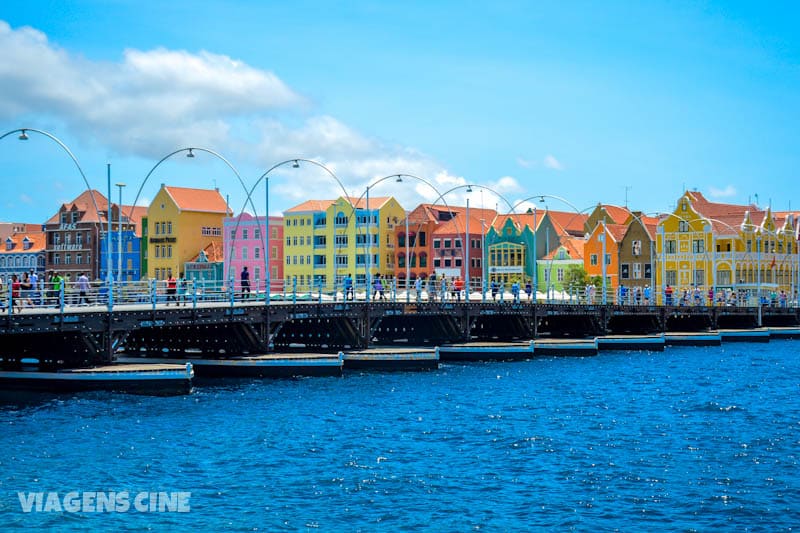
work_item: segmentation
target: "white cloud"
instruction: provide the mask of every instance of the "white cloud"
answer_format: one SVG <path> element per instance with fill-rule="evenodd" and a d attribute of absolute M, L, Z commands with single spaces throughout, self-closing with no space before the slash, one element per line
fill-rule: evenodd
<path fill-rule="evenodd" d="M 563 170 L 563 166 L 561 162 L 556 159 L 553 155 L 547 155 L 543 160 L 543 165 L 547 168 L 559 171 Z"/>
<path fill-rule="evenodd" d="M 525 159 L 521 157 L 516 157 L 516 161 L 519 166 L 523 168 L 529 168 L 534 167 L 535 163 L 529 160 Z"/>
<path fill-rule="evenodd" d="M 229 134 L 231 118 L 302 106 L 303 99 L 272 73 L 257 69 L 226 56 L 202 51 L 196 54 L 160 49 L 148 51 L 126 50 L 121 63 L 95 62 L 73 55 L 51 44 L 43 33 L 28 27 L 13 30 L 6 22 L 0 21 L 0 118 L 6 119 L 26 114 L 35 113 L 62 120 L 77 134 L 87 139 L 100 139 L 113 150 L 123 154 L 157 157 L 177 146 L 196 145 L 221 145 Z"/>
<path fill-rule="evenodd" d="M 263 170 L 284 159 L 303 158 L 321 162 L 339 178 L 348 194 L 360 196 L 368 184 L 389 174 L 408 173 L 430 181 L 440 193 L 469 182 L 464 177 L 451 174 L 437 161 L 414 148 L 390 143 L 364 135 L 332 116 L 308 113 L 311 104 L 274 74 L 227 56 L 204 51 L 195 53 L 161 48 L 147 51 L 127 49 L 118 61 L 98 62 L 75 54 L 48 41 L 46 34 L 29 27 L 13 29 L 0 19 L 0 121 L 35 116 L 39 120 L 58 123 L 89 144 L 98 145 L 111 152 L 110 156 L 135 157 L 157 160 L 178 147 L 205 146 L 224 154 L 239 167 L 242 161 Z M 330 198 L 342 195 L 342 187 L 323 170 L 305 162 L 298 170 L 288 165 L 270 174 L 270 191 L 288 205 L 312 198 Z M 404 207 L 412 207 L 423 201 L 434 201 L 439 194 L 420 182 L 412 186 L 387 179 L 375 188 L 374 195 L 395 195 Z M 505 177 L 487 185 L 506 195 L 520 186 L 513 178 Z M 463 204 L 465 192 L 460 189 L 447 194 L 448 203 Z M 231 208 L 238 211 L 245 197 L 237 190 L 231 191 Z M 148 189 L 137 203 L 141 206 L 154 192 Z M 273 213 L 280 204 L 274 196 L 271 205 Z M 255 177 L 244 176 L 250 184 Z"/>
<path fill-rule="evenodd" d="M 712 186 L 709 187 L 709 196 L 713 198 L 730 198 L 736 196 L 737 191 L 734 186 L 728 185 L 722 189 Z"/>

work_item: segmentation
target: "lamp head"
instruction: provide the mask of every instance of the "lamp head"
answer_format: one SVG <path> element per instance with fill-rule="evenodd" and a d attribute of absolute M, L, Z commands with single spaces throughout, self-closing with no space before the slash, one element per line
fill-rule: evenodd
<path fill-rule="evenodd" d="M 402 176 L 401 175 L 397 175 L 395 182 L 399 183 L 403 182 Z"/>
<path fill-rule="evenodd" d="M 471 193 L 473 192 L 472 189 L 471 185 L 468 185 L 466 191 L 467 193 Z"/>
<path fill-rule="evenodd" d="M 20 134 L 18 138 L 20 140 L 28 140 L 29 137 L 27 136 L 26 131 L 27 130 L 23 129 Z"/>
<path fill-rule="evenodd" d="M 295 168 L 299 168 L 299 162 L 298 160 L 294 160 L 292 167 Z"/>
<path fill-rule="evenodd" d="M 544 204 L 545 200 L 544 196 L 540 196 L 539 198 L 539 202 Z"/>
<path fill-rule="evenodd" d="M 193 149 L 191 148 L 189 148 L 188 152 L 186 157 L 189 158 L 193 158 L 196 156 L 193 153 Z"/>

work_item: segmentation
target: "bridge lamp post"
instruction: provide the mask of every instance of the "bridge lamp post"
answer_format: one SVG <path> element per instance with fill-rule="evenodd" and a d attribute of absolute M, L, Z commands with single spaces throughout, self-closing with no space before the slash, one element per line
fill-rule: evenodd
<path fill-rule="evenodd" d="M 117 269 L 118 281 L 122 281 L 122 263 L 123 265 L 122 256 L 123 252 L 122 251 L 122 190 L 127 184 L 119 182 L 114 185 L 119 188 L 118 226 L 118 267 Z"/>
<path fill-rule="evenodd" d="M 86 176 L 77 159 L 70 149 L 58 138 L 52 134 L 46 131 L 33 128 L 21 128 L 12 130 L 0 135 L 0 140 L 10 135 L 18 133 L 18 140 L 23 141 L 29 140 L 28 132 L 36 133 L 44 136 L 55 142 L 70 158 L 76 167 L 82 178 L 85 186 L 90 193 L 90 197 L 98 220 L 102 220 L 100 215 L 100 211 L 90 185 Z M 110 182 L 110 163 L 108 166 L 109 184 Z M 110 202 L 110 192 L 109 194 L 109 204 Z M 11 310 L 11 306 L 9 306 L 9 311 Z M 110 291 L 110 283 L 109 285 L 109 293 Z M 109 309 L 111 308 L 109 303 Z"/>

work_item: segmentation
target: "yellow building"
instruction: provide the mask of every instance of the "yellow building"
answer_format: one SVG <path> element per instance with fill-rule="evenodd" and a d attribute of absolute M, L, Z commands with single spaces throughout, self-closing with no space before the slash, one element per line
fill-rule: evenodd
<path fill-rule="evenodd" d="M 371 275 L 394 277 L 394 227 L 405 218 L 405 211 L 393 197 L 370 198 L 369 217 L 365 199 L 341 197 L 335 200 L 309 200 L 284 212 L 284 237 L 285 277 L 290 287 L 296 281 L 299 290 L 315 290 L 320 284 L 324 290 L 332 291 L 334 282 L 341 289 L 343 279 L 349 274 L 357 286 L 364 287 L 367 271 L 367 243 L 372 257 L 370 265 Z"/>
<path fill-rule="evenodd" d="M 148 276 L 159 280 L 168 278 L 170 274 L 177 278 L 181 275 L 184 263 L 190 261 L 211 244 L 216 243 L 220 248 L 223 243 L 222 229 L 224 217 L 233 215 L 218 190 L 212 190 L 176 187 L 162 185 L 149 207 L 147 214 L 148 233 L 149 239 L 147 245 Z"/>
<path fill-rule="evenodd" d="M 661 217 L 656 234 L 656 262 L 655 283 L 661 295 L 658 301 L 662 302 L 664 286 L 672 286 L 676 298 L 685 291 L 695 292 L 698 288 L 702 293 L 703 303 L 708 303 L 708 291 L 713 289 L 716 300 L 727 288 L 754 297 L 760 289 L 762 297 L 785 291 L 788 297 L 792 297 L 798 282 L 798 252 L 794 213 L 773 214 L 770 209 L 763 210 L 754 205 L 742 205 L 708 202 L 700 192 L 688 191 L 679 200 L 673 213 Z"/>

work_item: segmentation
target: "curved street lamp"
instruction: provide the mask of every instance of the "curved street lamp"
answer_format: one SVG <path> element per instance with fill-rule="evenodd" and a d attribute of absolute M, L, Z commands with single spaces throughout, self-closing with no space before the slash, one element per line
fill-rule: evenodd
<path fill-rule="evenodd" d="M 63 149 L 74 163 L 82 178 L 90 197 L 99 222 L 101 220 L 100 211 L 95 198 L 93 190 L 86 176 L 77 159 L 70 149 L 58 138 L 54 135 L 46 131 L 34 128 L 17 128 L 0 135 L 0 140 L 12 134 L 19 133 L 18 140 L 25 141 L 29 139 L 27 132 L 33 132 L 44 136 L 53 141 Z M 111 203 L 111 197 L 110 192 L 107 201 L 108 209 L 107 216 L 109 223 L 109 228 L 107 236 L 107 242 L 109 265 L 109 274 L 107 279 L 109 295 L 109 299 L 108 306 L 110 311 L 113 306 L 113 301 L 111 293 L 111 258 L 110 251 L 111 239 L 110 235 Z M 108 165 L 109 184 L 110 182 L 110 165 Z"/>
<path fill-rule="evenodd" d="M 382 182 L 386 180 L 394 178 L 396 183 L 402 183 L 404 178 L 408 178 L 416 180 L 430 187 L 435 193 L 440 195 L 440 191 L 430 181 L 415 175 L 407 173 L 395 173 L 377 179 L 366 186 L 364 193 L 356 199 L 355 203 L 350 204 L 352 208 L 351 215 L 351 219 L 362 198 L 366 197 L 367 224 L 365 240 L 367 249 L 366 254 L 366 274 L 365 279 L 367 287 L 366 294 L 369 301 L 371 293 L 371 244 L 372 242 L 370 230 L 371 230 L 372 218 L 369 213 L 369 191 Z M 408 286 L 410 274 L 408 234 L 409 234 L 408 221 L 408 213 L 405 217 L 406 229 L 406 291 L 408 300 Z M 452 209 L 444 202 L 451 215 L 453 214 Z"/>
<path fill-rule="evenodd" d="M 343 190 L 343 196 L 352 207 L 352 203 L 350 197 L 340 179 L 332 170 L 322 163 L 314 160 L 302 158 L 290 158 L 282 161 L 273 165 L 259 176 L 252 186 L 247 192 L 247 197 L 243 206 L 242 211 L 249 201 L 257 220 L 257 213 L 253 204 L 252 197 L 256 189 L 263 180 L 265 187 L 265 231 L 262 240 L 262 245 L 264 249 L 265 281 L 265 305 L 269 305 L 271 282 L 269 268 L 268 244 L 269 220 L 269 186 L 270 174 L 274 171 L 284 166 L 291 164 L 291 168 L 300 168 L 301 161 L 318 167 L 326 172 L 337 184 Z M 240 217 L 238 217 L 234 228 L 234 232 L 238 232 Z"/>

